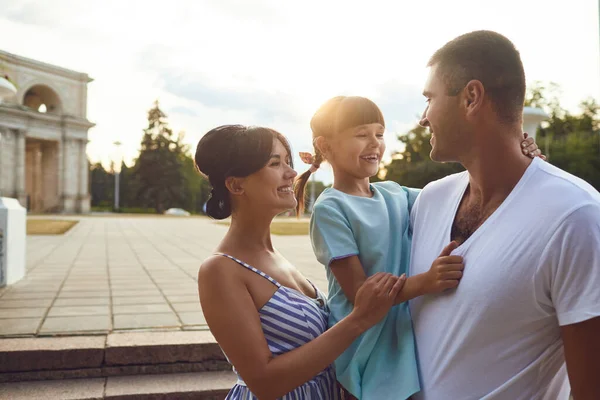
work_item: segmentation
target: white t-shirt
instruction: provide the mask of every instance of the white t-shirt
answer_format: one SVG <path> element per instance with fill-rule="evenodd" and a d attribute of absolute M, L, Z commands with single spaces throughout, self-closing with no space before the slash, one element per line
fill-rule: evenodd
<path fill-rule="evenodd" d="M 457 289 L 447 291 L 441 294 L 422 296 L 411 301 L 410 306 L 414 327 L 422 386 L 422 391 L 414 398 L 431 400 L 496 399 L 568 399 L 569 387 L 559 326 L 573 324 L 600 316 L 600 194 L 585 182 L 537 158 L 532 162 L 514 189 L 497 210 L 452 254 L 463 256 L 465 261 L 464 275 Z M 454 217 L 469 181 L 469 173 L 463 172 L 433 182 L 424 188 L 412 209 L 411 220 L 414 232 L 410 273 L 414 275 L 426 272 L 450 239 Z"/>

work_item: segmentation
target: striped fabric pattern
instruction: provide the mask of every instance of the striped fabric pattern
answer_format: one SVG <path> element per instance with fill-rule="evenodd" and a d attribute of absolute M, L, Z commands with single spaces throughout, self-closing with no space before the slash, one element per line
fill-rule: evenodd
<path fill-rule="evenodd" d="M 293 289 L 283 286 L 266 274 L 244 262 L 226 254 L 219 253 L 272 282 L 277 288 L 276 292 L 259 311 L 262 328 L 269 348 L 273 355 L 277 356 L 306 344 L 320 335 L 326 330 L 329 311 L 326 306 L 325 297 L 316 287 L 317 299 L 313 299 Z M 341 400 L 334 369 L 331 365 L 310 380 L 282 397 L 283 400 Z M 250 391 L 238 373 L 238 382 L 229 393 L 225 400 L 259 400 Z"/>

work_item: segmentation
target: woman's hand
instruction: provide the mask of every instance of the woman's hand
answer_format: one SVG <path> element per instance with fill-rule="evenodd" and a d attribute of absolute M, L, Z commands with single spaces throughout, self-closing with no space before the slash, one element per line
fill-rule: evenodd
<path fill-rule="evenodd" d="M 388 273 L 379 272 L 375 274 L 367 279 L 360 287 L 357 292 L 354 300 L 354 309 L 350 315 L 357 320 L 363 330 L 367 330 L 381 320 L 388 312 L 393 305 L 396 297 L 403 287 L 406 280 L 405 274 L 399 277 Z"/>

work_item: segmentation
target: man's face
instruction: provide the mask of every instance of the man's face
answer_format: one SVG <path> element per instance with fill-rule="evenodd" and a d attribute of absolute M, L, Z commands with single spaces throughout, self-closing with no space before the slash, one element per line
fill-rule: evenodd
<path fill-rule="evenodd" d="M 442 162 L 452 162 L 459 161 L 459 157 L 462 143 L 462 139 L 464 127 L 464 121 L 460 104 L 461 95 L 453 96 L 448 96 L 448 88 L 441 75 L 436 64 L 431 67 L 428 76 L 423 93 L 427 100 L 427 105 L 419 122 L 421 126 L 428 127 L 432 136 L 431 141 L 432 149 L 430 156 L 433 161 Z"/>

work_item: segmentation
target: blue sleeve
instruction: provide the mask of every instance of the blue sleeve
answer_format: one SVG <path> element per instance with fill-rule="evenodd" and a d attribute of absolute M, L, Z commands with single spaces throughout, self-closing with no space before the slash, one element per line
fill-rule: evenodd
<path fill-rule="evenodd" d="M 407 196 L 409 213 L 412 211 L 412 208 L 416 200 L 422 189 L 410 188 L 402 186 L 403 189 L 407 192 Z"/>
<path fill-rule="evenodd" d="M 332 261 L 359 254 L 357 244 L 349 222 L 340 209 L 320 203 L 315 205 L 311 218 L 310 225 L 310 233 L 313 249 L 319 262 L 328 267 Z"/>

